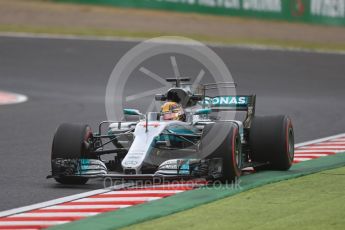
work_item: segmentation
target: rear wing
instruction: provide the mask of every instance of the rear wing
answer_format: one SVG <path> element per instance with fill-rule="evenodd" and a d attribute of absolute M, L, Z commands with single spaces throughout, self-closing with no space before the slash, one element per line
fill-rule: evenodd
<path fill-rule="evenodd" d="M 235 95 L 237 96 L 229 95 L 223 95 L 225 96 L 206 97 L 208 96 L 205 97 L 203 102 L 205 106 L 203 107 L 208 107 L 215 111 L 246 111 L 251 107 L 255 108 L 255 100 L 256 96 L 254 95 Z"/>
<path fill-rule="evenodd" d="M 210 90 L 222 88 L 235 88 L 237 83 L 231 82 L 223 82 L 221 83 L 216 83 L 206 84 L 202 85 L 203 102 L 202 102 L 203 108 L 208 107 L 212 109 L 212 111 L 241 111 L 246 112 L 246 117 L 243 123 L 245 128 L 249 128 L 252 120 L 255 114 L 256 99 L 256 95 L 226 95 L 211 97 L 207 96 L 207 91 Z"/>

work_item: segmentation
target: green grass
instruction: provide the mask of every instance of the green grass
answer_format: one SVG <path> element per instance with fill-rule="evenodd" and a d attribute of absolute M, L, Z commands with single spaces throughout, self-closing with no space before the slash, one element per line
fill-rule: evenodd
<path fill-rule="evenodd" d="M 127 230 L 146 229 L 150 230 L 155 229 L 193 229 L 197 230 L 210 229 L 262 229 L 266 230 L 273 229 L 344 229 L 345 223 L 344 212 L 345 214 L 345 167 L 326 171 L 315 174 L 298 178 L 271 184 L 244 192 L 237 195 L 168 216 L 123 228 Z"/>
<path fill-rule="evenodd" d="M 60 35 L 92 36 L 97 37 L 132 38 L 145 39 L 154 37 L 172 35 L 172 34 L 155 32 L 138 32 L 119 30 L 106 29 L 86 28 L 51 27 L 26 26 L 22 25 L 0 25 L 0 32 L 19 32 L 39 34 Z M 345 51 L 345 44 L 319 43 L 296 41 L 291 41 L 267 39 L 254 39 L 248 38 L 228 39 L 224 37 L 210 36 L 195 34 L 173 34 L 174 36 L 183 36 L 203 42 L 210 43 L 217 43 L 229 45 L 261 45 L 275 47 L 305 49 L 317 51 Z"/>

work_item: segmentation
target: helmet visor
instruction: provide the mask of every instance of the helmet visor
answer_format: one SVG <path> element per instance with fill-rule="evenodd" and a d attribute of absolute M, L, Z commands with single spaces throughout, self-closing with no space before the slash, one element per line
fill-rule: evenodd
<path fill-rule="evenodd" d="M 163 119 L 166 120 L 174 120 L 178 119 L 178 113 L 168 112 L 163 114 Z"/>

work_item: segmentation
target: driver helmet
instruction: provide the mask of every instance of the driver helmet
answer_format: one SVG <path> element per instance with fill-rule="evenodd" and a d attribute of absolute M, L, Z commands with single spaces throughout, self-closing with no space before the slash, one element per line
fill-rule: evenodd
<path fill-rule="evenodd" d="M 167 102 L 163 104 L 161 108 L 161 113 L 163 117 L 163 120 L 174 120 L 185 121 L 185 114 L 183 109 L 181 105 L 175 102 Z"/>

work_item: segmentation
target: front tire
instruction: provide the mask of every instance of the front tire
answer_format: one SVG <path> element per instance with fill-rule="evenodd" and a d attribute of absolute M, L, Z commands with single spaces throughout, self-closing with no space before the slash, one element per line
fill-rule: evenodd
<path fill-rule="evenodd" d="M 91 128 L 87 125 L 65 124 L 61 124 L 58 128 L 54 136 L 52 147 L 51 159 L 52 161 L 52 170 L 53 176 L 58 176 L 54 179 L 58 182 L 62 184 L 86 184 L 89 178 L 73 176 L 73 171 L 69 168 L 62 167 L 56 164 L 56 160 L 66 160 L 77 161 L 82 158 L 86 158 L 90 157 L 88 145 L 92 136 Z"/>
<path fill-rule="evenodd" d="M 222 158 L 222 175 L 220 179 L 221 183 L 226 183 L 231 182 L 235 180 L 241 175 L 242 162 L 241 139 L 237 125 L 227 122 L 216 122 L 218 123 L 209 124 L 204 128 L 202 141 L 203 145 L 211 143 L 212 139 L 217 138 L 222 139 L 222 141 L 219 145 L 208 158 Z M 227 136 L 219 136 L 219 133 L 225 133 L 218 130 L 224 130 L 226 135 Z"/>

